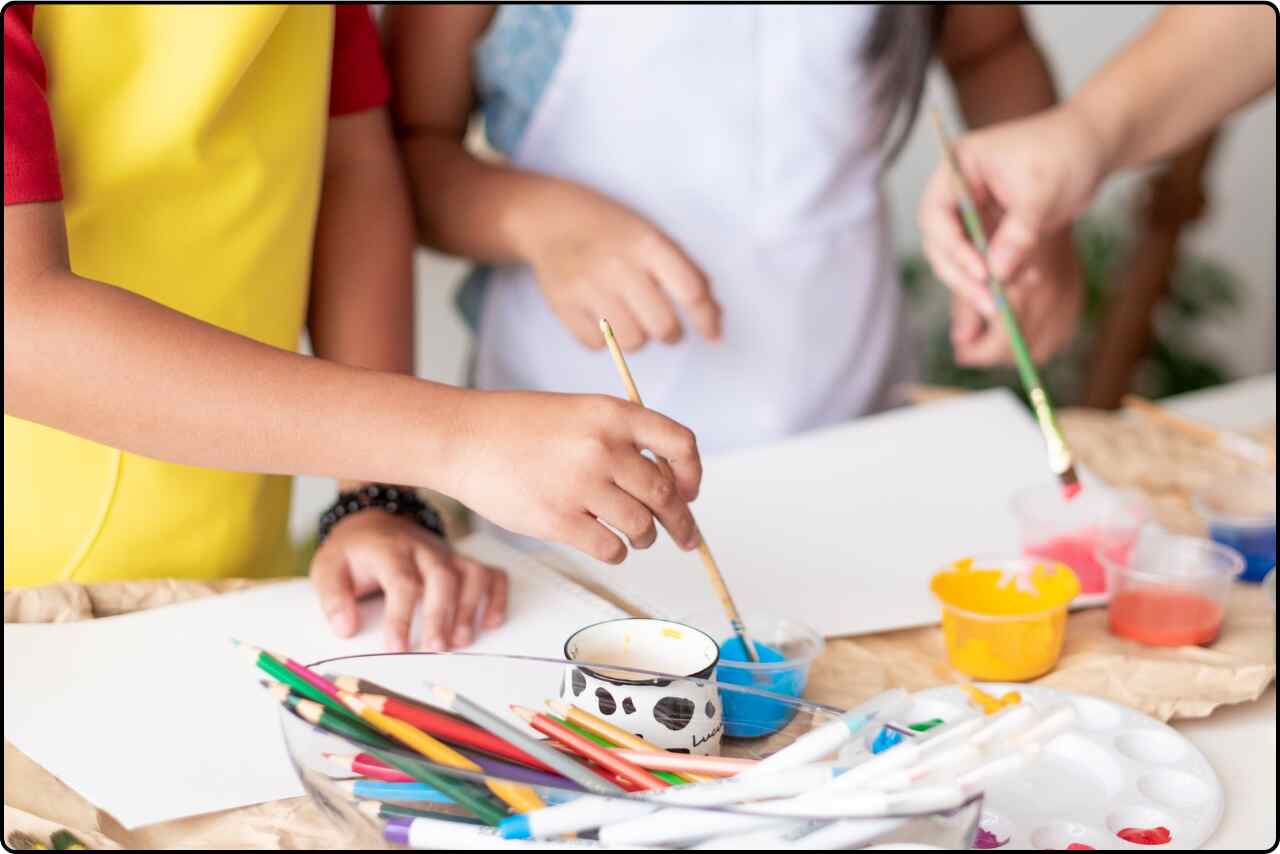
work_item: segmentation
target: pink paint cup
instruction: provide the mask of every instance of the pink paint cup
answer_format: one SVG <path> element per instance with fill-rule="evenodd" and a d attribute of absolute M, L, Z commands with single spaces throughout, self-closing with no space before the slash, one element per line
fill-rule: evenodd
<path fill-rule="evenodd" d="M 1016 493 L 1009 502 L 1018 524 L 1023 554 L 1061 562 L 1070 567 L 1080 581 L 1082 596 L 1103 596 L 1112 589 L 1108 569 L 1097 559 L 1098 550 L 1104 550 L 1123 564 L 1150 515 L 1143 504 L 1135 495 L 1115 491 L 1097 484 L 1088 485 L 1073 499 L 1065 500 L 1057 483 L 1053 482 L 1028 487 Z"/>

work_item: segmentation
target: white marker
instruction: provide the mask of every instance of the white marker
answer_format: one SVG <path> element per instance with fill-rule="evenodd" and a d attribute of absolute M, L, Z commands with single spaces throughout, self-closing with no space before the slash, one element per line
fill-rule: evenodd
<path fill-rule="evenodd" d="M 1039 709 L 1024 703 L 1011 707 L 1007 707 L 994 715 L 986 716 L 984 727 L 970 737 L 970 743 L 979 746 L 987 744 L 998 738 L 1007 738 L 1035 723 L 1040 715 Z"/>
<path fill-rule="evenodd" d="M 631 847 L 639 845 L 677 845 L 689 843 L 724 834 L 741 834 L 774 827 L 783 828 L 788 822 L 771 815 L 750 815 L 725 811 L 694 809 L 678 809 L 672 808 L 642 818 L 601 826 L 598 832 L 599 842 L 610 846 Z"/>
<path fill-rule="evenodd" d="M 777 772 L 767 777 L 742 779 L 742 775 L 704 783 L 670 788 L 645 799 L 604 799 L 584 796 L 568 803 L 507 818 L 501 823 L 501 834 L 512 839 L 542 838 L 586 830 L 651 814 L 668 805 L 707 807 L 727 805 L 755 799 L 792 796 L 810 791 L 829 782 L 844 770 L 839 767 L 812 765 Z"/>
<path fill-rule="evenodd" d="M 1027 744 L 1031 743 L 1046 744 L 1073 723 L 1076 718 L 1076 711 L 1074 706 L 1068 702 L 1063 702 L 1047 708 L 1041 720 L 1025 731 L 1014 736 L 1010 742 L 1014 744 Z"/>
<path fill-rule="evenodd" d="M 957 785 L 918 786 L 902 792 L 861 791 L 823 797 L 813 796 L 752 804 L 751 809 L 756 812 L 765 812 L 775 815 L 801 816 L 815 818 L 854 818 L 920 814 L 955 808 L 963 804 L 972 795 Z"/>
<path fill-rule="evenodd" d="M 839 719 L 823 725 L 803 735 L 791 744 L 764 759 L 752 768 L 740 773 L 738 777 L 758 776 L 787 768 L 793 768 L 819 760 L 836 751 L 873 720 L 896 717 L 910 704 L 910 696 L 901 689 L 891 689 L 839 717 Z"/>
<path fill-rule="evenodd" d="M 907 818 L 889 818 L 854 819 L 825 823 L 817 830 L 794 841 L 794 846 L 807 850 L 839 850 L 860 847 L 885 834 L 896 829 L 906 822 Z"/>
<path fill-rule="evenodd" d="M 584 840 L 561 840 L 550 843 L 534 843 L 504 839 L 495 833 L 494 829 L 429 818 L 414 818 L 402 820 L 390 819 L 383 828 L 384 838 L 389 842 L 417 849 L 450 850 L 493 850 L 497 849 L 536 850 L 566 850 L 599 849 L 600 845 Z"/>
<path fill-rule="evenodd" d="M 957 783 L 968 791 L 975 792 L 985 788 L 991 781 L 1025 767 L 1038 757 L 1041 749 L 1038 744 L 1028 744 L 997 756 L 959 775 L 956 779 Z"/>

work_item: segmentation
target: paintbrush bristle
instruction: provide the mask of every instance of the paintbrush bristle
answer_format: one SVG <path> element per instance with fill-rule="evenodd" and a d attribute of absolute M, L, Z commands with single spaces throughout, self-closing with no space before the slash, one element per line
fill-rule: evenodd
<path fill-rule="evenodd" d="M 1075 498 L 1083 489 L 1073 465 L 1066 470 L 1058 475 L 1062 493 L 1065 499 L 1069 501 Z"/>

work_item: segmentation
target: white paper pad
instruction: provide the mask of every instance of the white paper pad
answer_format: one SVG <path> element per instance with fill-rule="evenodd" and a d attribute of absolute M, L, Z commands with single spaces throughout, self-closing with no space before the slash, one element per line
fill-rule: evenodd
<path fill-rule="evenodd" d="M 940 613 L 927 587 L 932 574 L 946 562 L 977 553 L 1017 554 L 1017 529 L 1007 501 L 1019 487 L 1052 480 L 1043 440 L 1029 412 L 1006 390 L 993 390 L 902 409 L 799 436 L 774 445 L 708 458 L 695 514 L 741 612 L 757 610 L 802 621 L 828 637 L 937 623 Z M 698 555 L 681 553 L 664 534 L 651 549 L 632 552 L 622 566 L 609 566 L 564 550 L 555 562 L 578 577 L 588 577 L 650 613 L 673 618 L 719 610 Z"/>
<path fill-rule="evenodd" d="M 232 637 L 303 660 L 382 651 L 381 599 L 365 604 L 360 636 L 345 641 L 332 636 L 307 580 L 298 580 L 117 617 L 54 625 L 5 625 L 4 630 L 4 738 L 128 828 L 303 794 L 285 751 L 276 705 L 257 683 L 261 675 L 228 641 Z M 618 609 L 510 548 L 488 538 L 472 537 L 461 546 L 470 556 L 507 568 L 511 580 L 509 622 L 483 635 L 466 651 L 562 657 L 564 639 L 581 626 L 623 615 Z M 450 686 L 492 707 L 498 701 L 552 696 L 558 686 L 537 668 L 528 674 L 534 685 L 518 685 L 505 677 L 497 698 L 477 667 L 461 660 L 447 668 Z"/>

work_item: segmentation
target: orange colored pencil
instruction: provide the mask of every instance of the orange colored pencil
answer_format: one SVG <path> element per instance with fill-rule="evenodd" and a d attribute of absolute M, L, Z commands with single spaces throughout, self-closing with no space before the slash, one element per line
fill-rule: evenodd
<path fill-rule="evenodd" d="M 524 707 L 512 705 L 510 710 L 533 728 L 581 756 L 605 768 L 609 771 L 647 790 L 661 790 L 667 788 L 667 784 L 642 768 L 617 756 L 610 750 L 600 746 L 579 734 L 556 722 L 546 715 Z"/>
<path fill-rule="evenodd" d="M 647 769 L 680 773 L 683 777 L 688 771 L 695 770 L 711 777 L 728 777 L 736 775 L 756 765 L 756 760 L 729 757 L 677 754 L 664 751 L 639 751 L 626 748 L 613 748 L 610 753 Z"/>
<path fill-rule="evenodd" d="M 638 752 L 642 751 L 658 754 L 666 754 L 666 752 L 628 731 L 614 725 L 572 704 L 553 699 L 547 701 L 547 705 L 560 717 L 585 729 L 592 733 L 613 743 L 619 747 Z M 692 770 L 672 769 L 657 765 L 648 765 L 630 760 L 641 767 L 675 771 L 690 782 L 705 782 L 712 778 L 698 773 Z"/>

